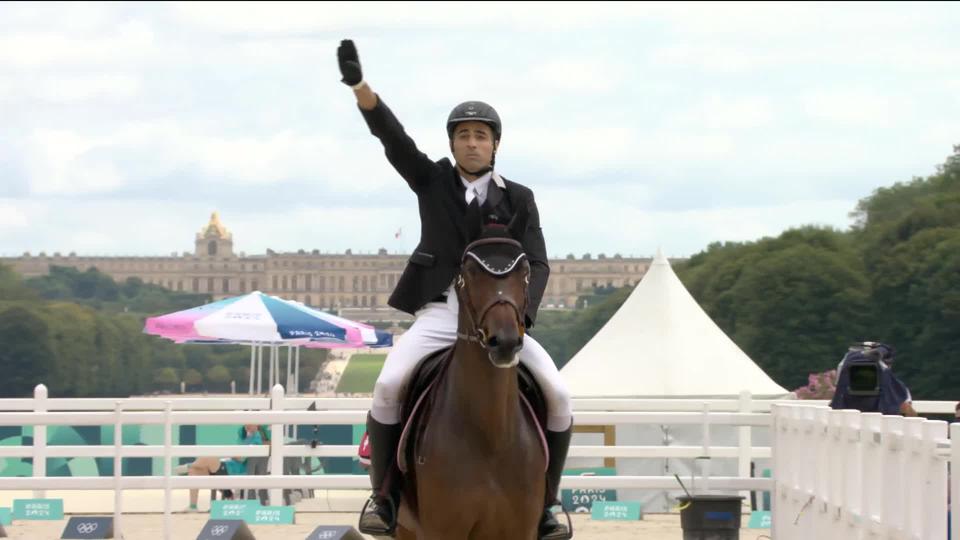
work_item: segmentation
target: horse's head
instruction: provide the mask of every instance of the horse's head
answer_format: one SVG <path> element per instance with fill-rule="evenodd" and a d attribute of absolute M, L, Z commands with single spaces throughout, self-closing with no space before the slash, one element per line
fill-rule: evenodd
<path fill-rule="evenodd" d="M 487 350 L 490 361 L 498 368 L 509 368 L 518 364 L 518 352 L 522 347 L 525 330 L 524 317 L 527 307 L 527 291 L 530 275 L 530 266 L 521 244 L 512 238 L 506 227 L 487 227 L 478 239 L 467 246 L 462 257 L 460 274 L 457 280 L 456 287 L 460 308 L 462 330 L 468 332 L 459 336 L 477 342 Z"/>

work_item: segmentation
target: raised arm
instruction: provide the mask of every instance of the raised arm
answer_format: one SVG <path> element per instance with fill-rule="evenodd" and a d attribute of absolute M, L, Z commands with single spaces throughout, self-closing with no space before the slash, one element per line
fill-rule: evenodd
<path fill-rule="evenodd" d="M 364 79 L 356 48 L 352 40 L 343 40 L 337 50 L 338 62 L 342 77 L 341 81 L 353 89 L 360 110 L 372 134 L 378 138 L 384 147 L 386 156 L 395 169 L 407 182 L 413 191 L 417 192 L 429 182 L 438 165 L 417 148 L 416 144 L 406 133 L 399 121 Z"/>

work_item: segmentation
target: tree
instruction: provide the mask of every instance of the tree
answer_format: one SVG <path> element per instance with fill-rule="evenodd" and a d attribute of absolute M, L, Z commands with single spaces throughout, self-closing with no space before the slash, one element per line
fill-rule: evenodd
<path fill-rule="evenodd" d="M 182 380 L 186 385 L 188 389 L 196 390 L 202 385 L 203 381 L 203 376 L 200 372 L 195 369 L 190 368 L 186 370 L 183 374 Z"/>
<path fill-rule="evenodd" d="M 50 345 L 48 324 L 34 312 L 26 308 L 17 306 L 0 312 L 0 351 L 0 371 L 3 375 L 0 387 L 0 397 L 21 397 L 32 396 L 34 387 L 48 379 L 53 362 L 53 352 Z"/>
<path fill-rule="evenodd" d="M 221 365 L 210 367 L 206 374 L 206 380 L 208 384 L 208 389 L 212 390 L 225 391 L 229 390 L 229 383 L 231 379 L 231 374 L 229 369 Z"/>
<path fill-rule="evenodd" d="M 727 335 L 770 376 L 782 386 L 790 388 L 802 385 L 810 371 L 823 371 L 836 363 L 850 341 L 863 340 L 869 312 L 869 285 L 862 265 L 847 236 L 831 229 L 805 227 L 788 231 L 779 236 L 752 243 L 711 246 L 717 256 L 692 258 L 690 266 L 677 268 L 679 276 L 704 309 Z"/>
<path fill-rule="evenodd" d="M 168 367 L 157 370 L 154 380 L 155 388 L 159 390 L 168 390 L 175 391 L 180 380 L 175 369 Z"/>
<path fill-rule="evenodd" d="M 30 300 L 36 300 L 36 295 L 32 289 L 28 288 L 23 281 L 20 275 L 15 272 L 8 266 L 0 264 L 0 299 L 7 301 Z"/>

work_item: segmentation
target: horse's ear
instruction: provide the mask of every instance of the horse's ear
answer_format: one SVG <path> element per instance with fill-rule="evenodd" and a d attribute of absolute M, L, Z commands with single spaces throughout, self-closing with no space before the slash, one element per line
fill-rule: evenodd
<path fill-rule="evenodd" d="M 507 227 L 512 237 L 518 241 L 522 241 L 526 231 L 530 216 L 529 208 L 525 205 L 518 210 L 511 219 Z"/>

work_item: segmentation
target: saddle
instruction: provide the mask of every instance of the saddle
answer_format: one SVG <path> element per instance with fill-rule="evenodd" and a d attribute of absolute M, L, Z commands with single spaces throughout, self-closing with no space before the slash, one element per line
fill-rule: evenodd
<path fill-rule="evenodd" d="M 432 390 L 436 381 L 440 380 L 450 362 L 453 346 L 427 356 L 416 368 L 403 395 L 401 410 L 401 423 L 405 426 L 398 447 L 396 466 L 405 475 L 413 463 L 413 453 L 416 441 L 422 436 L 433 404 Z M 543 428 L 546 424 L 546 402 L 540 387 L 526 366 L 518 364 L 518 382 L 522 401 L 525 401 L 542 437 Z"/>

